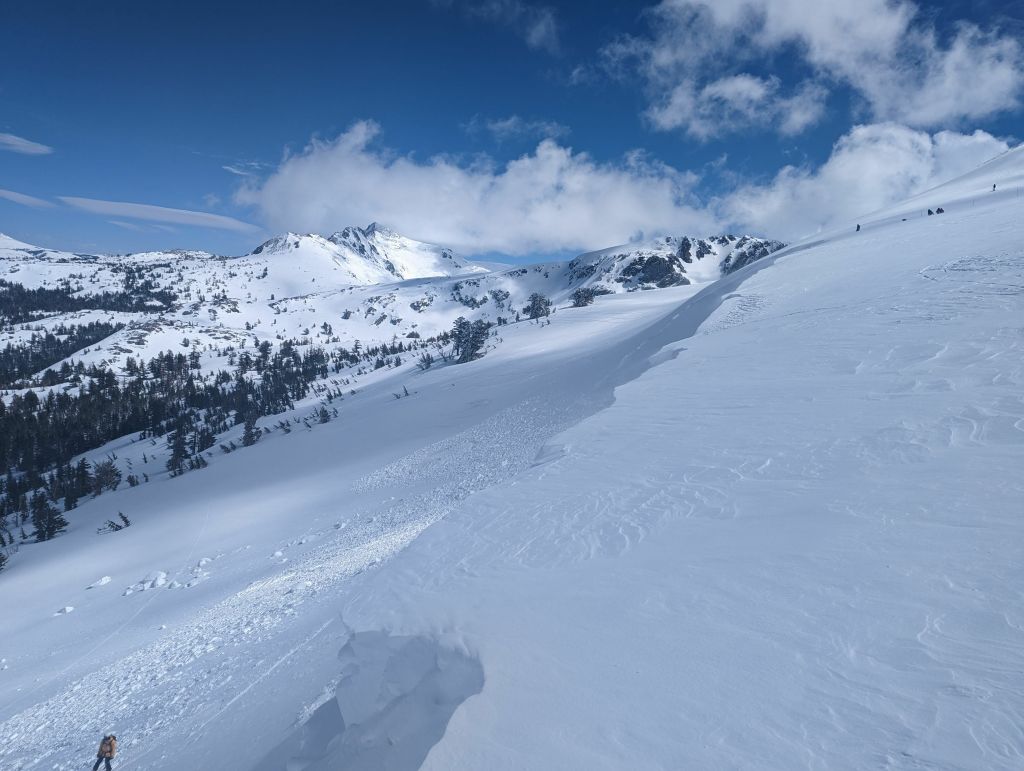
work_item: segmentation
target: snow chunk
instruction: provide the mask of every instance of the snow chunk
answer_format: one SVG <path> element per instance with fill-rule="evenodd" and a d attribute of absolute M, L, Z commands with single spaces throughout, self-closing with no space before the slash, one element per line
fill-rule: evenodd
<path fill-rule="evenodd" d="M 434 745 L 441 739 L 453 714 L 466 699 L 481 692 L 485 681 L 480 661 L 425 637 L 392 636 L 383 632 L 372 631 L 353 634 L 339 653 L 343 676 L 333 696 L 318 701 L 309 717 L 255 767 L 254 771 L 268 771 L 281 768 L 377 768 L 418 769 Z"/>
<path fill-rule="evenodd" d="M 145 576 L 142 580 L 127 588 L 124 593 L 125 597 L 135 592 L 139 592 L 161 587 L 165 586 L 168 582 L 168 574 L 164 571 L 153 571 Z"/>

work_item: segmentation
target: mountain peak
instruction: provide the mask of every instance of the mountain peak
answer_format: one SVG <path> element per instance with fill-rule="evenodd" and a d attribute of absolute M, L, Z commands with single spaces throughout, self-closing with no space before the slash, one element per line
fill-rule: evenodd
<path fill-rule="evenodd" d="M 287 255 L 287 259 L 296 264 L 302 262 L 311 269 L 315 266 L 323 266 L 336 275 L 335 271 L 341 271 L 344 283 L 360 285 L 398 281 L 410 279 L 487 272 L 487 268 L 469 263 L 455 256 L 449 249 L 407 238 L 375 221 L 365 227 L 349 226 L 326 237 L 318 234 L 299 235 L 289 232 L 266 241 L 251 252 L 250 256 L 265 255 Z"/>
<path fill-rule="evenodd" d="M 367 227 L 360 230 L 365 235 L 379 234 L 385 236 L 397 236 L 401 235 L 389 228 L 375 221 L 366 226 Z"/>

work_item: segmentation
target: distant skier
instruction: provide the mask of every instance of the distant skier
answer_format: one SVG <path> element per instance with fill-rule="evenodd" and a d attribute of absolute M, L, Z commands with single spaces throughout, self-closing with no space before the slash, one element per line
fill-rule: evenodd
<path fill-rule="evenodd" d="M 936 210 L 936 214 L 941 214 L 945 212 L 945 211 L 942 207 L 938 207 Z"/>
<path fill-rule="evenodd" d="M 993 193 L 996 189 L 996 185 L 994 182 L 992 189 Z"/>
<path fill-rule="evenodd" d="M 934 214 L 933 210 L 929 208 L 927 211 L 927 215 L 929 216 L 933 216 Z"/>
<path fill-rule="evenodd" d="M 103 737 L 99 747 L 96 761 L 93 767 L 93 771 L 97 771 L 104 762 L 105 764 L 105 771 L 112 771 L 111 760 L 115 757 L 117 748 L 117 740 L 115 735 L 111 734 Z"/>
<path fill-rule="evenodd" d="M 856 226 L 856 232 L 860 232 L 861 228 L 861 226 L 862 225 L 858 224 Z"/>

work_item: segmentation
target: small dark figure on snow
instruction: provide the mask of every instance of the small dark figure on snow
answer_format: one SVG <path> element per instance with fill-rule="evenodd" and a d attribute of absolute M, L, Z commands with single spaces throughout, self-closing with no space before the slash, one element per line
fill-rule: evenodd
<path fill-rule="evenodd" d="M 861 228 L 861 226 L 862 225 L 858 224 L 856 226 L 856 232 L 860 232 Z"/>
<path fill-rule="evenodd" d="M 942 207 L 938 207 L 936 210 L 936 214 L 940 214 L 944 213 L 944 209 Z"/>
<path fill-rule="evenodd" d="M 992 191 L 995 191 L 996 189 L 996 185 L 994 182 L 992 189 Z"/>
<path fill-rule="evenodd" d="M 929 216 L 933 216 L 934 214 L 933 210 L 929 208 L 927 211 L 927 215 Z"/>
<path fill-rule="evenodd" d="M 105 764 L 105 771 L 112 771 L 111 760 L 115 757 L 117 748 L 117 738 L 112 734 L 104 736 L 100 744 L 96 761 L 93 767 L 93 771 L 98 771 L 102 763 Z"/>

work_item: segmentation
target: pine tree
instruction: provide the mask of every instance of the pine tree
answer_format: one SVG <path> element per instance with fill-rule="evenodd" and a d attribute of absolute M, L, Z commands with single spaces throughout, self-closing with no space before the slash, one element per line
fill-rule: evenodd
<path fill-rule="evenodd" d="M 552 304 L 550 299 L 539 293 L 532 293 L 529 298 L 528 303 L 523 312 L 527 314 L 532 321 L 540 318 L 549 316 L 551 312 Z"/>
<path fill-rule="evenodd" d="M 451 335 L 453 346 L 452 354 L 456 357 L 457 363 L 466 363 L 479 357 L 489 334 L 490 324 L 483 320 L 471 322 L 460 316 L 454 323 Z"/>
<path fill-rule="evenodd" d="M 93 492 L 95 496 L 99 495 L 105 490 L 114 490 L 118 487 L 122 480 L 122 473 L 114 461 L 109 459 L 95 463 L 93 471 Z"/>
<path fill-rule="evenodd" d="M 256 427 L 256 413 L 252 412 L 246 417 L 243 430 L 242 445 L 247 447 L 256 443 L 259 438 L 259 432 Z"/>
<path fill-rule="evenodd" d="M 35 531 L 36 541 L 50 540 L 65 529 L 69 524 L 57 508 L 53 506 L 45 495 L 37 492 L 33 495 L 30 505 L 32 520 Z"/>
<path fill-rule="evenodd" d="M 168 441 L 168 446 L 170 450 L 170 456 L 166 464 L 167 469 L 172 477 L 182 474 L 184 470 L 184 464 L 187 457 L 187 449 L 185 432 L 183 428 L 179 427 L 171 435 Z"/>
<path fill-rule="evenodd" d="M 591 287 L 579 287 L 573 292 L 572 297 L 573 307 L 584 307 L 592 304 L 598 293 Z"/>

